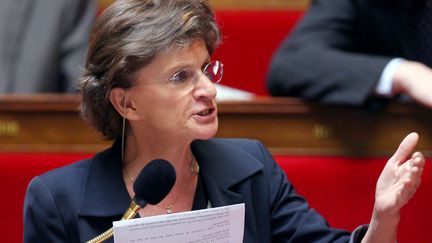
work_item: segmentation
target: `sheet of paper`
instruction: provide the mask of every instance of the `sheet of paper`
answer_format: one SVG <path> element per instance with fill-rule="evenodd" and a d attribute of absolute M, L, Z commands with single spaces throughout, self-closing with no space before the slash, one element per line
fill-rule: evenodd
<path fill-rule="evenodd" d="M 114 236 L 115 243 L 143 243 L 147 242 L 158 243 L 230 243 L 241 243 L 243 240 L 245 208 L 243 203 L 227 206 L 207 209 L 194 211 L 170 214 L 113 222 Z"/>

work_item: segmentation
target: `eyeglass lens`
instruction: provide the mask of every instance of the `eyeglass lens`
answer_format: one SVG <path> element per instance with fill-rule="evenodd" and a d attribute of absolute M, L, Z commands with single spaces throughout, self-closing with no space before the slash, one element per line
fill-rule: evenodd
<path fill-rule="evenodd" d="M 221 81 L 223 74 L 223 64 L 219 61 L 216 60 L 209 63 L 205 66 L 204 70 L 203 70 L 205 74 L 209 79 L 211 81 L 215 83 L 217 83 Z"/>

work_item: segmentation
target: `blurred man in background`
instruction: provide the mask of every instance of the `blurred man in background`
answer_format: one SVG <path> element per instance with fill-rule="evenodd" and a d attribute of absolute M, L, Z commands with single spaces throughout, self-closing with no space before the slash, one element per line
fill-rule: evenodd
<path fill-rule="evenodd" d="M 76 84 L 82 73 L 81 68 L 84 64 L 90 29 L 96 16 L 97 6 L 96 0 L 1 0 L 0 5 L 0 93 L 20 93 L 24 94 L 54 92 L 72 92 L 77 90 Z"/>
<path fill-rule="evenodd" d="M 428 107 L 432 107 L 432 1 L 428 0 L 314 0 L 309 10 L 291 35 L 286 39 L 273 58 L 268 77 L 268 87 L 270 94 L 278 96 L 294 96 L 317 101 L 323 104 L 337 104 L 359 106 L 364 106 L 384 103 L 380 101 L 401 97 L 415 101 Z"/>

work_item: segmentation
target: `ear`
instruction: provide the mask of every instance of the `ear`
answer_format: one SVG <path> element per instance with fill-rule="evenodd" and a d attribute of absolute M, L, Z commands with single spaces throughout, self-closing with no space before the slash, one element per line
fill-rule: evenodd
<path fill-rule="evenodd" d="M 127 91 L 123 88 L 117 87 L 118 88 L 113 88 L 110 93 L 109 98 L 111 103 L 120 115 L 125 117 L 126 119 L 131 120 L 135 120 L 139 119 L 136 112 L 136 108 L 133 102 L 128 95 Z"/>

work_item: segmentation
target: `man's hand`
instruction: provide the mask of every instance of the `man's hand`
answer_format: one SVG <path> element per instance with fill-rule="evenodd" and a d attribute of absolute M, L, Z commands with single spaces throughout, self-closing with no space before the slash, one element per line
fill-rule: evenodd
<path fill-rule="evenodd" d="M 395 73 L 393 81 L 392 89 L 392 93 L 395 94 L 403 93 L 407 95 L 417 102 L 428 107 L 432 108 L 432 69 L 418 62 L 406 61 L 399 66 Z"/>

